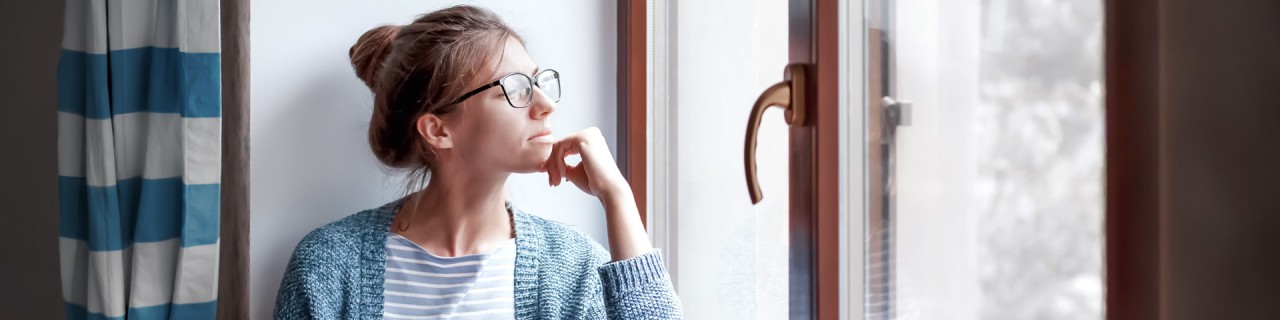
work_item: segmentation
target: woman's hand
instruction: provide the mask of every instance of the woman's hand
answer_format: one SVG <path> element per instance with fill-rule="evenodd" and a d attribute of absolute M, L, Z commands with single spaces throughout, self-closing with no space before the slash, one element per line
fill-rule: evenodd
<path fill-rule="evenodd" d="M 565 137 L 553 144 L 550 156 L 543 165 L 543 170 L 548 173 L 550 186 L 558 186 L 566 178 L 584 192 L 602 199 L 618 192 L 630 192 L 629 186 L 620 172 L 604 138 L 597 127 L 590 127 L 581 131 Z M 576 165 L 568 165 L 565 161 L 565 157 L 576 154 L 581 156 L 581 162 Z"/>
<path fill-rule="evenodd" d="M 598 198 L 604 206 L 610 247 L 610 253 L 613 261 L 625 260 L 653 251 L 639 213 L 632 191 L 619 170 L 600 131 L 596 127 L 591 127 L 555 142 L 548 160 L 543 164 L 543 170 L 548 173 L 550 186 L 558 186 L 565 177 L 583 191 Z M 581 155 L 582 161 L 577 165 L 566 165 L 564 157 L 575 154 Z"/>

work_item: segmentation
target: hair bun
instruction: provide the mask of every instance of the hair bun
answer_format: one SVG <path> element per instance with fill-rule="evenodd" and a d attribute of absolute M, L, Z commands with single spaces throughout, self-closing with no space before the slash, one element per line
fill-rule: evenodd
<path fill-rule="evenodd" d="M 392 43 L 402 27 L 395 25 L 384 25 L 366 31 L 349 50 L 349 56 L 353 67 L 358 77 L 371 89 L 376 88 L 379 73 L 392 48 Z"/>

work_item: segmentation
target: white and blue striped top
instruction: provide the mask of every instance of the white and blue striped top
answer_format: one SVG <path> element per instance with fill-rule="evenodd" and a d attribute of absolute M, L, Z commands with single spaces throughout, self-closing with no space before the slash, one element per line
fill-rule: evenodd
<path fill-rule="evenodd" d="M 486 253 L 453 257 L 441 257 L 430 253 L 410 240 L 394 233 L 389 233 L 386 240 L 387 252 L 384 297 L 384 319 L 514 319 L 514 267 L 516 254 L 515 239 L 510 239 L 497 248 Z"/>

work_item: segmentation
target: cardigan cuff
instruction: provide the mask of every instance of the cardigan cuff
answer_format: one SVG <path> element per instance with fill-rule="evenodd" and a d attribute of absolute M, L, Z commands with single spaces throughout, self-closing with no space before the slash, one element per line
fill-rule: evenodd
<path fill-rule="evenodd" d="M 604 264 L 598 268 L 599 275 L 604 286 L 605 292 L 628 292 L 655 282 L 666 282 L 668 276 L 666 268 L 659 250 L 655 249 L 651 252 L 627 259 Z"/>

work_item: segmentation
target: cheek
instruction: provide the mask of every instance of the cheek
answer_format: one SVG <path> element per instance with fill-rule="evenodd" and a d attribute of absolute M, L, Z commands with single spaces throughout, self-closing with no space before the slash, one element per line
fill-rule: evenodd
<path fill-rule="evenodd" d="M 528 136 L 533 134 L 530 120 L 525 113 L 525 109 L 512 109 L 508 107 L 503 114 L 493 114 L 487 124 L 488 128 L 487 143 L 485 153 L 495 165 L 511 172 L 522 173 L 536 172 L 549 155 L 551 150 L 550 144 L 527 141 Z"/>
<path fill-rule="evenodd" d="M 492 112 L 475 112 L 465 121 L 459 123 L 460 133 L 456 139 L 459 149 L 465 150 L 464 153 L 482 157 L 498 157 L 509 156 L 515 148 L 520 148 L 523 141 L 520 138 L 524 124 L 519 121 L 520 119 L 508 113 Z"/>
<path fill-rule="evenodd" d="M 459 134 L 454 138 L 456 149 L 463 162 L 490 167 L 501 168 L 508 171 L 522 173 L 535 172 L 550 154 L 550 144 L 525 141 L 527 136 L 532 134 L 529 120 L 523 109 L 512 109 L 503 102 L 501 108 L 477 109 L 467 110 L 473 112 L 458 119 L 456 132 Z"/>

